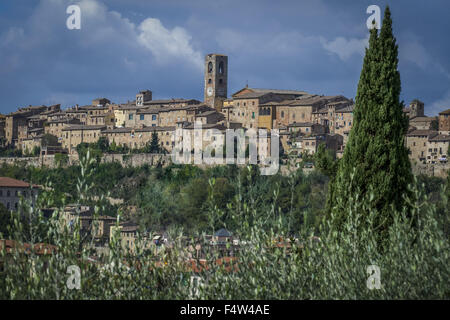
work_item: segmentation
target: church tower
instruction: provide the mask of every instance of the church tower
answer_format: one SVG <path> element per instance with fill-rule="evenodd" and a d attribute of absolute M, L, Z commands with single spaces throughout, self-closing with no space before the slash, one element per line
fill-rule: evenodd
<path fill-rule="evenodd" d="M 415 99 L 411 102 L 410 107 L 410 111 L 409 118 L 419 117 L 423 117 L 424 115 L 424 103 L 417 99 Z"/>
<path fill-rule="evenodd" d="M 227 89 L 228 67 L 228 58 L 226 55 L 216 54 L 208 54 L 205 58 L 205 71 L 204 102 L 220 112 L 223 106 L 223 102 L 227 97 Z"/>

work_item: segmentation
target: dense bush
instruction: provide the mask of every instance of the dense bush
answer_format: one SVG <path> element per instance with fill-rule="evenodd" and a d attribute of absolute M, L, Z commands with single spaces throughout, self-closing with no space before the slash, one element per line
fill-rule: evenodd
<path fill-rule="evenodd" d="M 254 168 L 238 170 L 237 180 L 229 183 L 238 191 L 224 208 L 214 203 L 216 194 L 213 190 L 219 179 L 211 178 L 201 187 L 207 189 L 204 232 L 211 233 L 227 211 L 229 223 L 235 225 L 234 232 L 242 242 L 236 263 L 231 263 L 232 272 L 224 265 L 210 264 L 210 269 L 197 273 L 204 281 L 194 297 L 190 280 L 193 272 L 182 262 L 187 253 L 179 231 L 170 230 L 173 247 L 156 254 L 139 246 L 134 256 L 123 251 L 116 233 L 110 245 L 110 254 L 97 256 L 101 264 L 88 259 L 95 254 L 88 242 L 82 245 L 78 227 L 71 232 L 66 227 L 61 231 L 61 221 L 57 212 L 49 219 L 45 219 L 38 209 L 23 205 L 23 213 L 29 217 L 30 228 L 25 230 L 22 222 L 18 221 L 9 229 L 16 240 L 30 243 L 49 242 L 58 248 L 52 255 L 40 256 L 32 252 L 25 257 L 18 251 L 10 256 L 2 277 L 0 296 L 5 299 L 182 299 L 197 297 L 203 299 L 450 299 L 449 274 L 449 240 L 443 231 L 442 218 L 437 217 L 436 208 L 415 184 L 411 186 L 414 202 L 407 198 L 417 225 L 412 226 L 410 217 L 403 212 L 393 211 L 393 223 L 389 229 L 385 246 L 379 246 L 374 219 L 376 212 L 364 216 L 359 213 L 370 209 L 371 194 L 363 199 L 356 194 L 349 193 L 346 202 L 350 204 L 343 227 L 338 233 L 333 220 L 338 216 L 333 213 L 329 219 L 321 219 L 315 229 L 312 224 L 301 223 L 295 231 L 301 241 L 290 248 L 276 245 L 275 239 L 291 237 L 292 228 L 280 205 L 280 182 L 271 194 L 260 192 L 267 187 L 256 182 L 260 178 Z M 88 198 L 95 186 L 93 182 L 87 182 L 96 169 L 89 166 L 90 162 L 84 162 L 77 188 L 80 199 Z M 202 177 L 202 171 L 187 167 L 175 171 L 171 169 L 172 175 L 187 181 L 180 189 L 191 188 L 191 183 Z M 377 265 L 381 271 L 381 290 L 369 290 L 366 285 L 368 277 L 367 270 L 368 265 Z M 81 290 L 71 290 L 65 285 L 68 278 L 67 269 L 72 264 L 81 268 Z M 160 185 L 152 188 L 155 199 L 165 192 Z M 448 209 L 443 216 L 448 222 L 449 215 L 447 198 L 443 197 L 443 205 Z M 42 206 L 52 206 L 52 199 L 41 199 Z M 217 167 L 211 175 L 228 175 Z M 212 251 L 206 259 L 213 261 L 218 257 Z M 177 204 L 161 202 L 161 208 Z M 185 230 L 185 234 L 199 235 L 190 230 Z M 223 179 L 220 188 L 227 188 Z M 102 208 L 96 207 L 96 213 Z"/>

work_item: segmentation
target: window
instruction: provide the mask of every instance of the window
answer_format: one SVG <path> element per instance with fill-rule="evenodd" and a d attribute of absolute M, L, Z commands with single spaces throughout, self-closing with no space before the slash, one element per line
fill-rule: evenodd
<path fill-rule="evenodd" d="M 284 118 L 284 111 L 281 111 L 281 117 Z"/>
<path fill-rule="evenodd" d="M 7 197 L 10 197 L 11 193 L 10 195 L 10 190 L 8 190 L 7 193 Z"/>
<path fill-rule="evenodd" d="M 133 114 L 129 114 L 129 120 L 133 120 Z"/>
<path fill-rule="evenodd" d="M 156 115 L 152 115 L 152 120 L 156 120 Z"/>
<path fill-rule="evenodd" d="M 255 119 L 255 112 L 252 112 L 252 119 Z"/>
<path fill-rule="evenodd" d="M 222 61 L 219 63 L 219 73 L 222 74 L 224 73 L 224 65 Z"/>
<path fill-rule="evenodd" d="M 219 84 L 222 84 L 223 83 L 223 79 L 219 79 Z"/>
<path fill-rule="evenodd" d="M 212 83 L 212 79 L 208 79 L 208 84 L 211 84 Z"/>
<path fill-rule="evenodd" d="M 142 113 L 140 116 L 140 120 L 144 120 L 144 115 Z"/>
<path fill-rule="evenodd" d="M 208 65 L 208 73 L 211 73 L 213 68 L 212 62 L 209 62 Z"/>

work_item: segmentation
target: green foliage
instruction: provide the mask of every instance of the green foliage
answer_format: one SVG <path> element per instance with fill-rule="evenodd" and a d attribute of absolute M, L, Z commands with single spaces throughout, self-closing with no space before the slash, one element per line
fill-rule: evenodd
<path fill-rule="evenodd" d="M 171 247 L 160 250 L 145 250 L 144 246 L 138 243 L 135 254 L 129 254 L 120 246 L 120 235 L 114 232 L 107 254 L 94 252 L 92 240 L 81 236 L 77 223 L 72 231 L 62 224 L 60 208 L 48 220 L 40 213 L 39 206 L 53 206 L 51 199 L 34 208 L 23 204 L 24 212 L 29 213 L 31 229 L 25 230 L 16 216 L 11 233 L 16 241 L 34 243 L 45 241 L 56 246 L 57 250 L 52 255 L 39 255 L 32 251 L 25 256 L 18 250 L 11 254 L 0 253 L 0 258 L 7 259 L 0 283 L 0 299 L 217 299 L 221 300 L 242 299 L 450 299 L 450 271 L 448 267 L 450 252 L 448 237 L 444 235 L 435 208 L 414 184 L 410 190 L 413 197 L 404 199 L 411 205 L 411 214 L 417 217 L 417 225 L 413 226 L 406 212 L 393 211 L 393 223 L 386 236 L 386 247 L 382 250 L 377 246 L 376 225 L 374 219 L 377 215 L 370 202 L 375 198 L 370 194 L 363 198 L 349 192 L 344 200 L 349 204 L 342 227 L 337 230 L 335 221 L 338 217 L 333 212 L 328 220 L 322 220 L 317 231 L 306 224 L 297 229 L 298 241 L 292 241 L 289 247 L 276 246 L 278 239 L 290 239 L 288 221 L 283 218 L 277 205 L 280 193 L 278 186 L 273 193 L 258 197 L 262 187 L 257 181 L 260 177 L 251 166 L 238 171 L 239 186 L 236 196 L 227 205 L 231 210 L 230 221 L 234 221 L 234 234 L 240 238 L 240 248 L 236 255 L 236 264 L 230 263 L 232 272 L 223 265 L 210 264 L 210 268 L 197 273 L 204 281 L 195 297 L 189 280 L 192 273 L 185 263 L 188 250 L 180 233 L 170 230 Z M 95 185 L 89 182 L 95 173 L 94 161 L 83 160 L 81 173 L 77 188 L 80 200 L 88 198 Z M 381 290 L 369 290 L 366 285 L 369 275 L 366 270 L 369 265 L 378 265 L 381 272 Z M 69 289 L 66 284 L 69 276 L 67 269 L 71 264 L 81 268 L 81 290 Z M 221 217 L 221 210 L 211 205 L 205 214 L 208 221 L 214 222 Z M 205 183 L 196 176 L 183 189 Z M 218 251 L 207 252 L 206 260 L 213 261 L 218 258 Z M 164 194 L 162 187 L 154 187 L 155 199 Z M 360 212 L 372 212 L 364 221 Z M 190 232 L 187 234 L 203 238 L 205 234 Z M 305 179 L 299 175 L 291 177 L 292 181 Z M 214 201 L 214 192 L 208 194 L 208 201 Z M 218 183 L 217 179 L 208 183 L 211 188 Z M 279 177 L 269 183 L 283 183 Z M 265 198 L 268 202 L 264 205 L 258 198 Z M 35 232 L 43 226 L 46 232 Z M 92 263 L 91 257 L 97 258 L 98 263 Z M 210 174 L 220 174 L 220 168 Z M 166 202 L 160 208 L 165 210 Z M 204 198 L 200 191 L 197 196 Z"/>
<path fill-rule="evenodd" d="M 410 195 L 407 186 L 412 180 L 412 174 L 407 149 L 404 143 L 404 138 L 408 125 L 408 121 L 402 110 L 404 103 L 399 101 L 401 92 L 400 75 L 397 69 L 398 61 L 398 48 L 392 32 L 392 24 L 389 8 L 387 6 L 379 37 L 376 28 L 371 29 L 369 45 L 365 55 L 357 92 L 354 114 L 353 125 L 343 156 L 340 162 L 335 184 L 331 187 L 329 206 L 329 211 L 341 212 L 341 219 L 345 219 L 343 212 L 348 211 L 348 202 L 345 200 L 349 194 L 358 194 L 361 198 L 372 192 L 374 199 L 371 203 L 378 214 L 376 218 L 380 232 L 384 232 L 393 222 L 393 209 L 400 211 L 408 206 L 404 197 Z M 338 203 L 338 197 L 344 200 Z"/>
<path fill-rule="evenodd" d="M 42 147 L 51 146 L 57 146 L 59 145 L 58 140 L 59 139 L 55 136 L 50 134 L 44 134 L 42 138 L 42 139 L 41 143 Z"/>
<path fill-rule="evenodd" d="M 314 154 L 315 165 L 318 170 L 325 175 L 333 179 L 336 174 L 338 167 L 338 161 L 336 160 L 332 150 L 327 150 L 324 143 L 320 144 L 317 151 L 315 155 Z"/>
<path fill-rule="evenodd" d="M 90 152 L 92 156 L 92 158 L 96 160 L 98 164 L 99 163 L 100 163 L 103 153 L 102 151 L 97 144 L 98 143 L 90 143 L 82 142 L 76 146 L 76 150 L 80 159 L 85 158 L 88 152 Z"/>
<path fill-rule="evenodd" d="M 5 145 L 7 146 L 0 146 L 0 157 L 15 157 L 15 158 L 24 156 L 23 155 L 22 150 L 21 150 L 10 145 Z"/>
<path fill-rule="evenodd" d="M 69 160 L 69 158 L 67 154 L 64 154 L 58 153 L 54 155 L 54 159 L 55 163 L 57 166 L 58 167 L 66 166 L 68 164 Z"/>
<path fill-rule="evenodd" d="M 152 134 L 152 137 L 151 142 L 149 148 L 149 153 L 158 153 L 160 152 L 160 148 L 159 143 L 158 136 L 155 130 Z"/>

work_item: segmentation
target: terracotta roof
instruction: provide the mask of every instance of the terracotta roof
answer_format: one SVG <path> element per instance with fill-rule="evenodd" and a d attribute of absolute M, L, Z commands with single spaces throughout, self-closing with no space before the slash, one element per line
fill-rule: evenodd
<path fill-rule="evenodd" d="M 99 130 L 106 129 L 106 126 L 102 125 L 72 125 L 62 129 L 62 131 L 81 130 Z"/>
<path fill-rule="evenodd" d="M 178 103 L 188 103 L 190 102 L 199 103 L 201 102 L 195 99 L 190 99 L 176 98 L 174 99 L 166 99 L 154 100 L 146 101 L 145 100 L 144 105 L 165 104 Z"/>
<path fill-rule="evenodd" d="M 0 240 L 0 251 L 4 250 L 5 248 L 6 253 L 10 253 L 15 249 L 20 249 L 24 251 L 26 253 L 31 253 L 32 249 L 35 254 L 41 255 L 52 254 L 55 250 L 56 252 L 57 247 L 53 245 L 42 243 L 37 243 L 33 245 L 26 243 L 21 244 L 14 240 Z"/>
<path fill-rule="evenodd" d="M 233 96 L 246 89 L 253 92 L 253 93 L 264 94 L 270 93 L 281 94 L 289 94 L 300 95 L 304 95 L 308 94 L 308 93 L 304 91 L 290 90 L 269 89 L 255 88 L 250 88 L 246 87 L 238 91 L 231 96 Z"/>
<path fill-rule="evenodd" d="M 222 131 L 227 129 L 224 125 L 220 124 L 202 124 L 201 127 L 201 129 L 217 129 Z M 195 129 L 193 123 L 190 123 L 190 124 L 184 127 L 183 129 Z"/>
<path fill-rule="evenodd" d="M 445 110 L 439 113 L 440 116 L 442 113 L 442 115 L 449 114 L 450 114 L 450 109 L 446 109 L 448 110 Z"/>
<path fill-rule="evenodd" d="M 428 140 L 430 141 L 450 141 L 450 135 L 439 134 L 439 135 L 433 137 Z"/>
<path fill-rule="evenodd" d="M 436 119 L 436 117 L 418 116 L 416 117 L 414 117 L 409 120 L 410 122 L 423 121 L 428 121 L 432 122 L 431 121 Z"/>
<path fill-rule="evenodd" d="M 354 110 L 355 105 L 353 104 L 346 106 L 342 108 L 338 109 L 335 110 L 336 113 L 340 113 L 353 112 Z"/>
<path fill-rule="evenodd" d="M 433 137 L 439 134 L 437 133 L 439 132 L 432 130 L 415 130 L 413 131 L 408 133 L 407 136 L 424 136 Z"/>
<path fill-rule="evenodd" d="M 0 177 L 0 187 L 17 187 L 26 188 L 30 187 L 30 184 L 26 182 L 19 180 L 7 177 Z"/>
<path fill-rule="evenodd" d="M 289 127 L 310 127 L 314 125 L 313 123 L 309 122 L 301 122 L 297 123 L 292 123 L 287 126 Z"/>
<path fill-rule="evenodd" d="M 126 127 L 116 128 L 104 130 L 102 132 L 103 134 L 120 133 L 130 133 L 134 131 L 135 133 L 142 132 L 164 131 L 173 131 L 175 130 L 175 126 L 148 126 L 150 127 L 136 128 Z"/>

